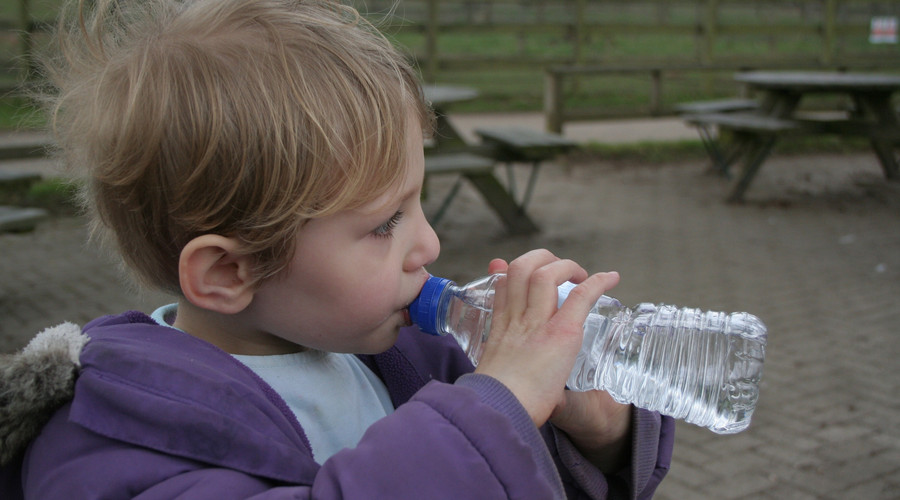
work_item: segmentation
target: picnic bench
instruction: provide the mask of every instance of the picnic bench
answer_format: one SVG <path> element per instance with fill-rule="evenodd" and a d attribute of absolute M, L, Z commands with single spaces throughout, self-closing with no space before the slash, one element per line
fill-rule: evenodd
<path fill-rule="evenodd" d="M 479 144 L 471 145 L 466 152 L 428 154 L 425 158 L 425 175 L 456 175 L 457 179 L 431 218 L 431 223 L 436 224 L 442 219 L 465 179 L 471 183 L 512 234 L 525 234 L 538 231 L 538 227 L 526 213 L 537 179 L 537 175 L 542 163 L 577 147 L 577 143 L 555 134 L 515 127 L 498 128 L 478 128 L 475 132 L 483 141 Z M 524 193 L 520 197 L 514 167 L 515 163 L 530 163 L 530 170 Z M 507 174 L 506 183 L 502 184 L 495 174 L 496 163 L 505 164 Z"/>
<path fill-rule="evenodd" d="M 892 94 L 900 89 L 900 76 L 892 75 L 800 71 L 802 72 L 743 72 L 735 75 L 734 79 L 763 93 L 758 105 L 749 110 L 719 110 L 715 112 L 686 112 L 682 115 L 685 122 L 697 128 L 717 171 L 728 177 L 731 165 L 740 162 L 742 167 L 727 197 L 728 201 L 740 201 L 779 138 L 793 134 L 829 134 L 841 136 L 860 136 L 868 138 L 880 162 L 886 178 L 892 180 L 900 179 L 900 170 L 894 148 L 900 141 L 900 121 L 890 103 Z M 848 96 L 853 103 L 852 109 L 836 109 L 824 115 L 810 115 L 799 110 L 801 99 L 809 94 L 834 94 Z M 710 131 L 713 127 L 719 130 L 718 138 Z"/>
<path fill-rule="evenodd" d="M 685 122 L 697 128 L 702 142 L 712 161 L 713 170 L 725 176 L 730 177 L 730 166 L 749 149 L 754 149 L 764 156 L 768 155 L 774 143 L 776 135 L 800 130 L 799 122 L 747 112 L 719 112 L 717 113 L 697 113 L 689 114 L 684 117 Z M 726 143 L 727 139 L 721 138 L 723 132 L 731 134 L 731 143 Z M 718 129 L 718 136 L 713 130 Z"/>
<path fill-rule="evenodd" d="M 758 108 L 758 102 L 754 99 L 740 98 L 719 99 L 685 102 L 675 105 L 675 111 L 682 116 L 687 124 L 696 128 L 701 139 L 701 142 L 712 160 L 712 166 L 714 170 L 727 175 L 726 167 L 730 162 L 724 148 L 720 146 L 717 131 L 720 126 L 724 128 L 734 121 L 722 115 L 755 110 Z"/>
<path fill-rule="evenodd" d="M 753 110 L 757 109 L 759 104 L 755 99 L 739 98 L 727 98 L 725 99 L 720 99 L 686 102 L 680 103 L 675 106 L 675 111 L 680 114 L 697 114 L 720 113 L 743 111 Z"/>
<path fill-rule="evenodd" d="M 39 208 L 21 207 L 0 205 L 0 233 L 9 232 L 25 232 L 33 230 L 37 224 L 48 216 L 47 211 Z M 28 172 L 0 171 L 0 188 L 12 190 L 24 190 L 40 179 L 40 175 Z"/>
<path fill-rule="evenodd" d="M 446 115 L 446 106 L 461 99 L 472 99 L 472 93 L 459 89 L 425 86 L 426 98 L 430 99 L 437 115 L 437 133 L 426 149 L 425 164 L 426 177 L 441 175 L 456 175 L 456 181 L 444 197 L 437 210 L 429 219 L 434 226 L 443 218 L 464 181 L 469 182 L 482 196 L 487 204 L 497 215 L 511 234 L 526 234 L 538 231 L 538 227 L 526 212 L 537 180 L 537 174 L 542 163 L 577 147 L 576 143 L 557 134 L 518 127 L 477 128 L 475 132 L 479 139 L 477 144 L 465 140 Z M 531 169 L 523 196 L 518 195 L 518 184 L 515 178 L 514 167 L 515 163 L 529 163 Z M 505 185 L 495 174 L 495 168 L 499 162 L 506 165 L 507 177 Z"/>

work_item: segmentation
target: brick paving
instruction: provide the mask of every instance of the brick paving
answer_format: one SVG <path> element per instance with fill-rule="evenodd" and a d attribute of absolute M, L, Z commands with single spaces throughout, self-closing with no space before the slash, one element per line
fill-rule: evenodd
<path fill-rule="evenodd" d="M 543 170 L 529 211 L 544 230 L 537 235 L 510 238 L 474 192 L 465 187 L 437 229 L 443 243 L 441 258 L 429 270 L 460 281 L 481 275 L 491 257 L 511 258 L 528 249 L 544 246 L 593 270 L 618 269 L 623 281 L 612 293 L 626 303 L 648 300 L 727 311 L 747 310 L 763 318 L 769 329 L 769 342 L 758 410 L 748 431 L 725 437 L 679 422 L 673 468 L 656 495 L 661 499 L 900 499 L 900 311 L 900 185 L 885 182 L 872 153 L 834 156 L 773 157 L 763 168 L 743 205 L 724 204 L 724 181 L 706 174 L 703 162 L 658 166 L 608 163 L 602 160 L 548 166 Z M 96 247 L 85 244 L 84 222 L 77 218 L 53 218 L 30 234 L 0 234 L 0 353 L 19 348 L 40 328 L 65 320 L 82 323 L 98 315 L 134 307 L 147 310 L 167 299 L 157 294 L 138 294 L 124 284 L 117 269 Z M 425 210 L 434 210 L 448 180 L 435 178 Z"/>

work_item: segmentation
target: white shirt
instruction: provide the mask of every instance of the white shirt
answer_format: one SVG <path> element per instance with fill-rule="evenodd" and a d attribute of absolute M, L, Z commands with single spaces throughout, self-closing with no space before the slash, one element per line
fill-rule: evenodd
<path fill-rule="evenodd" d="M 355 447 L 368 427 L 394 410 L 387 390 L 384 384 L 356 355 L 315 351 L 305 351 L 298 353 L 262 356 L 232 355 L 257 374 L 281 396 L 295 415 L 307 435 L 316 461 L 322 463 L 341 449 Z M 177 306 L 172 304 L 158 309 L 151 315 L 160 325 L 172 327 Z"/>

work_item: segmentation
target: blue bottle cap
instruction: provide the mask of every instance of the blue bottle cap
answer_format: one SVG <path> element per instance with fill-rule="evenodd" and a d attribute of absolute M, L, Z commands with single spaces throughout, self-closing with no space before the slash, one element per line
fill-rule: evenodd
<path fill-rule="evenodd" d="M 453 281 L 443 278 L 431 276 L 424 285 L 418 297 L 409 306 L 410 319 L 414 323 L 424 332 L 433 335 L 439 335 L 437 328 L 437 309 L 440 297 L 445 288 Z"/>

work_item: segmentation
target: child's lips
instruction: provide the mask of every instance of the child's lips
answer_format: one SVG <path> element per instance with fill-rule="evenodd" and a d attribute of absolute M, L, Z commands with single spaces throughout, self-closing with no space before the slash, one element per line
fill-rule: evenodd
<path fill-rule="evenodd" d="M 402 312 L 404 320 L 404 326 L 411 326 L 412 324 L 409 308 L 407 307 L 402 310 Z"/>
<path fill-rule="evenodd" d="M 414 323 L 411 318 L 410 309 L 408 304 L 402 311 L 405 326 L 412 326 Z M 421 284 L 418 289 L 420 293 L 417 293 L 416 298 L 418 297 L 426 283 L 431 276 L 429 273 L 424 273 L 424 275 Z"/>

